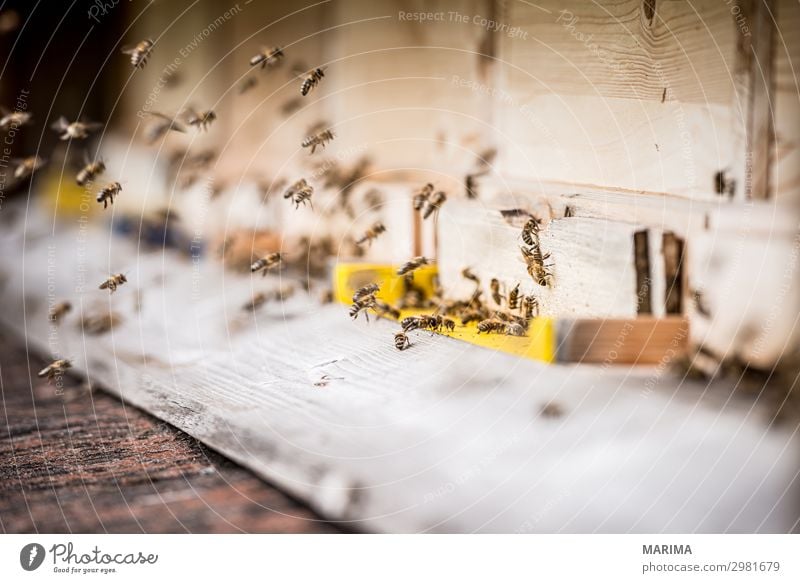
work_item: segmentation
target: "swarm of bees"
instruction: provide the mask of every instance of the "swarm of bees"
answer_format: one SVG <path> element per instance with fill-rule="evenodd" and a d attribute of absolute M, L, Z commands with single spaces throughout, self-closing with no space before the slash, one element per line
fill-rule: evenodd
<path fill-rule="evenodd" d="M 130 55 L 130 62 L 135 69 L 143 69 L 152 52 L 154 45 L 154 41 L 150 39 L 144 39 L 132 47 L 124 47 L 121 52 Z"/>
<path fill-rule="evenodd" d="M 356 241 L 356 245 L 363 245 L 367 243 L 371 244 L 377 237 L 386 231 L 386 227 L 384 226 L 382 222 L 376 222 L 365 232 L 363 236 Z"/>
<path fill-rule="evenodd" d="M 298 209 L 301 203 L 304 205 L 308 202 L 313 209 L 313 205 L 311 202 L 311 198 L 314 192 L 313 186 L 309 185 L 305 179 L 301 178 L 289 187 L 284 194 L 284 199 L 289 199 L 297 206 L 294 208 Z"/>
<path fill-rule="evenodd" d="M 305 97 L 319 84 L 324 75 L 325 68 L 316 68 L 308 72 L 301 85 L 301 95 Z"/>
<path fill-rule="evenodd" d="M 114 199 L 121 191 L 123 186 L 118 182 L 111 182 L 101 189 L 98 193 L 96 199 L 98 203 L 103 203 L 103 208 L 106 209 L 110 202 L 113 206 Z"/>
<path fill-rule="evenodd" d="M 304 148 L 311 148 L 311 155 L 315 152 L 317 147 L 321 147 L 324 149 L 327 143 L 333 140 L 335 136 L 332 130 L 326 129 L 310 136 L 304 139 L 301 145 Z"/>
<path fill-rule="evenodd" d="M 71 361 L 67 359 L 57 359 L 41 370 L 36 374 L 40 378 L 47 378 L 51 380 L 65 373 L 72 365 Z"/>

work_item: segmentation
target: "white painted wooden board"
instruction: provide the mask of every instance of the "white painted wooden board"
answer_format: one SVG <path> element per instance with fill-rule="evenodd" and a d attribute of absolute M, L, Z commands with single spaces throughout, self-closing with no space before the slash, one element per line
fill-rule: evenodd
<path fill-rule="evenodd" d="M 238 308 L 254 289 L 276 286 L 277 280 L 226 275 L 215 262 L 179 260 L 171 254 L 146 253 L 95 228 L 82 239 L 72 230 L 50 235 L 50 223 L 20 210 L 17 222 L 0 230 L 3 320 L 25 335 L 32 347 L 53 348 L 75 360 L 78 368 L 125 399 L 184 430 L 311 504 L 326 516 L 366 530 L 402 532 L 573 532 L 790 531 L 800 515 L 796 482 L 798 445 L 789 431 L 766 428 L 761 410 L 729 396 L 726 388 L 682 384 L 659 369 L 604 368 L 597 366 L 548 366 L 425 333 L 414 336 L 412 350 L 397 352 L 390 343 L 395 323 L 349 321 L 342 306 L 319 307 L 302 297 L 267 307 L 254 318 L 243 317 Z M 81 336 L 75 313 L 53 331 L 46 320 L 48 289 L 54 297 L 97 309 L 110 304 L 126 318 L 122 325 L 106 336 Z M 112 296 L 93 287 L 107 269 L 129 271 L 129 283 Z M 539 418 L 538 409 L 553 399 L 566 410 L 562 419 Z M 80 254 L 87 283 L 82 292 L 76 290 Z M 142 292 L 140 313 L 132 311 L 136 288 Z M 333 379 L 327 387 L 313 386 L 326 374 Z"/>

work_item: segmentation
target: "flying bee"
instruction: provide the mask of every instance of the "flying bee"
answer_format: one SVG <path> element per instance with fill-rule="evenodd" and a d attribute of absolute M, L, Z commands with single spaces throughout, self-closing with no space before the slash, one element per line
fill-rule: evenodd
<path fill-rule="evenodd" d="M 413 200 L 413 206 L 415 211 L 420 211 L 424 206 L 428 200 L 434 189 L 434 185 L 430 183 L 427 183 L 414 195 Z"/>
<path fill-rule="evenodd" d="M 187 133 L 187 128 L 183 123 L 167 115 L 153 111 L 148 115 L 158 119 L 152 123 L 147 125 L 144 131 L 145 139 L 148 144 L 153 144 L 164 136 L 170 131 L 175 131 L 181 133 Z"/>
<path fill-rule="evenodd" d="M 538 315 L 539 311 L 539 306 L 538 301 L 536 297 L 531 295 L 527 295 L 523 298 L 521 307 L 525 319 L 529 320 Z"/>
<path fill-rule="evenodd" d="M 94 335 L 104 334 L 112 329 L 113 327 L 121 322 L 121 317 L 117 314 L 113 312 L 102 313 L 87 315 L 81 321 L 80 325 L 82 330 L 89 334 Z"/>
<path fill-rule="evenodd" d="M 121 273 L 116 273 L 118 274 L 113 274 L 107 279 L 100 284 L 99 289 L 109 289 L 112 294 L 117 290 L 117 288 L 128 281 L 125 274 Z"/>
<path fill-rule="evenodd" d="M 480 280 L 478 276 L 473 273 L 469 267 L 463 268 L 461 273 L 462 277 L 473 282 L 477 285 L 480 285 Z"/>
<path fill-rule="evenodd" d="M 80 121 L 70 122 L 62 115 L 51 125 L 51 129 L 61 134 L 60 140 L 78 139 L 85 139 L 92 133 L 104 128 L 103 124 L 95 122 L 86 122 Z"/>
<path fill-rule="evenodd" d="M 477 179 L 478 178 L 488 173 L 488 171 L 481 171 L 483 172 L 471 173 L 466 175 L 464 184 L 467 198 L 472 199 L 478 198 L 478 193 L 479 195 Z"/>
<path fill-rule="evenodd" d="M 96 199 L 98 203 L 102 202 L 105 210 L 110 202 L 113 206 L 114 199 L 121 191 L 123 186 L 118 182 L 112 182 L 108 184 L 98 192 Z"/>
<path fill-rule="evenodd" d="M 280 265 L 284 258 L 280 252 L 273 252 L 259 259 L 252 263 L 250 269 L 251 273 L 256 273 L 260 271 L 262 272 L 262 276 L 266 276 L 267 272 L 271 269 Z"/>
<path fill-rule="evenodd" d="M 479 322 L 485 319 L 485 316 L 482 310 L 472 309 L 474 310 L 466 310 L 462 312 L 460 316 L 462 325 L 466 326 L 468 324 L 472 322 Z"/>
<path fill-rule="evenodd" d="M 430 215 L 439 210 L 446 200 L 446 194 L 442 191 L 438 191 L 430 196 L 423 214 L 423 219 L 427 219 Z"/>
<path fill-rule="evenodd" d="M 59 324 L 62 319 L 65 315 L 71 311 L 72 307 L 71 303 L 68 301 L 62 301 L 55 304 L 51 309 L 49 313 L 49 320 L 55 324 Z"/>
<path fill-rule="evenodd" d="M 313 194 L 314 190 L 313 186 L 309 185 L 305 179 L 300 179 L 289 187 L 284 194 L 284 199 L 291 199 L 298 209 L 300 204 L 305 205 L 307 201 L 313 209 L 313 205 L 311 202 L 311 197 Z"/>
<path fill-rule="evenodd" d="M 308 72 L 308 73 L 301 85 L 301 95 L 304 96 L 308 95 L 319 83 L 324 76 L 324 72 L 325 68 L 316 68 Z"/>
<path fill-rule="evenodd" d="M 374 296 L 378 292 L 380 288 L 378 284 L 372 283 L 363 286 L 357 289 L 354 294 L 352 299 L 354 303 L 358 302 L 364 298 L 370 296 Z"/>
<path fill-rule="evenodd" d="M 257 79 L 251 76 L 243 80 L 240 84 L 238 90 L 238 94 L 241 95 L 247 92 L 256 87 L 257 83 Z"/>
<path fill-rule="evenodd" d="M 374 309 L 376 302 L 374 295 L 368 295 L 357 299 L 359 300 L 354 301 L 350 309 L 349 314 L 352 319 L 356 319 L 361 312 L 363 311 L 368 322 L 369 320 L 367 309 L 372 308 Z"/>
<path fill-rule="evenodd" d="M 152 52 L 155 43 L 150 39 L 146 39 L 141 41 L 132 47 L 124 47 L 121 52 L 130 55 L 130 61 L 134 68 L 139 69 L 143 69 Z"/>
<path fill-rule="evenodd" d="M 0 112 L 2 116 L 0 119 L 0 130 L 7 130 L 11 128 L 17 128 L 29 124 L 32 119 L 32 114 L 28 112 L 18 111 L 10 112 L 4 108 L 0 108 Z"/>
<path fill-rule="evenodd" d="M 280 63 L 284 56 L 283 50 L 279 47 L 272 47 L 270 48 L 262 48 L 261 51 L 250 59 L 249 63 L 251 67 L 260 65 L 262 69 L 275 67 Z"/>
<path fill-rule="evenodd" d="M 531 217 L 525 224 L 522 230 L 521 237 L 526 244 L 531 246 L 538 245 L 538 233 L 540 229 L 540 221 L 534 217 Z"/>
<path fill-rule="evenodd" d="M 17 164 L 14 170 L 14 177 L 19 180 L 23 180 L 29 177 L 37 170 L 45 164 L 45 160 L 37 156 L 31 156 L 17 161 Z"/>
<path fill-rule="evenodd" d="M 549 253 L 542 255 L 540 245 L 535 245 L 528 248 L 524 247 L 520 247 L 523 258 L 527 266 L 527 272 L 538 285 L 545 287 L 549 286 L 553 277 L 552 273 L 548 269 L 553 266 L 544 262 L 550 257 Z"/>
<path fill-rule="evenodd" d="M 429 260 L 423 256 L 418 256 L 408 261 L 399 268 L 396 275 L 404 275 L 409 274 L 419 268 L 425 265 L 429 265 Z"/>
<path fill-rule="evenodd" d="M 68 369 L 72 367 L 71 362 L 67 359 L 57 359 L 47 366 L 38 372 L 37 376 L 41 378 L 46 377 L 52 379 L 59 375 L 63 374 Z"/>
<path fill-rule="evenodd" d="M 497 318 L 490 318 L 482 320 L 478 324 L 478 333 L 499 333 L 505 330 L 507 323 Z"/>
<path fill-rule="evenodd" d="M 303 102 L 302 98 L 298 97 L 295 97 L 290 99 L 283 103 L 280 107 L 280 111 L 283 116 L 287 117 L 292 114 L 299 110 L 302 106 Z"/>
<path fill-rule="evenodd" d="M 197 111 L 192 108 L 187 108 L 184 113 L 186 123 L 190 126 L 194 127 L 199 131 L 206 131 L 211 124 L 217 119 L 216 113 L 212 110 Z"/>
<path fill-rule="evenodd" d="M 269 299 L 267 294 L 263 292 L 259 292 L 254 294 L 250 300 L 242 306 L 242 310 L 247 312 L 251 311 L 255 311 L 265 304 Z"/>
<path fill-rule="evenodd" d="M 508 299 L 508 308 L 511 310 L 515 310 L 519 307 L 520 303 L 520 296 L 519 289 L 520 285 L 519 283 L 510 291 Z"/>
<path fill-rule="evenodd" d="M 377 312 L 379 316 L 385 317 L 389 317 L 393 319 L 399 319 L 400 315 L 400 311 L 388 304 L 379 300 L 374 299 L 373 309 Z"/>
<path fill-rule="evenodd" d="M 504 298 L 500 292 L 500 281 L 496 278 L 492 278 L 490 285 L 490 289 L 492 296 L 493 301 L 498 305 L 502 304 Z"/>
<path fill-rule="evenodd" d="M 394 338 L 394 344 L 397 349 L 402 351 L 409 347 L 410 347 L 410 342 L 408 337 L 403 331 L 395 333 Z"/>
<path fill-rule="evenodd" d="M 381 234 L 386 231 L 386 227 L 384 226 L 382 222 L 375 222 L 371 227 L 367 229 L 363 236 L 359 239 L 355 241 L 356 245 L 362 245 L 366 243 L 370 244 Z"/>
<path fill-rule="evenodd" d="M 312 135 L 306 138 L 301 144 L 303 148 L 311 148 L 311 154 L 313 154 L 318 146 L 324 149 L 327 143 L 333 140 L 335 136 L 334 131 L 328 129 Z"/>
<path fill-rule="evenodd" d="M 91 163 L 85 155 L 85 165 L 78 173 L 76 177 L 76 181 L 79 186 L 83 186 L 90 182 L 93 182 L 95 178 L 101 174 L 106 170 L 106 166 L 102 158 Z"/>

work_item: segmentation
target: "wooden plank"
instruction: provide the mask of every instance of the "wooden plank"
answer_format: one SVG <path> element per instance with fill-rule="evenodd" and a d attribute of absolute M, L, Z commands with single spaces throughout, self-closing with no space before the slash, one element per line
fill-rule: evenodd
<path fill-rule="evenodd" d="M 169 253 L 137 254 L 135 246 L 90 227 L 76 249 L 75 232 L 56 232 L 30 216 L 25 234 L 21 224 L 1 233 L 6 253 L 2 259 L 4 320 L 26 333 L 30 343 L 73 358 L 77 367 L 128 401 L 172 423 L 306 501 L 327 517 L 348 520 L 367 530 L 460 532 L 787 531 L 797 518 L 794 502 L 797 445 L 789 431 L 765 428 L 749 401 L 727 400 L 723 409 L 710 397 L 717 392 L 663 374 L 663 370 L 581 366 L 544 366 L 425 333 L 414 335 L 412 350 L 397 352 L 391 342 L 396 325 L 385 322 L 350 322 L 340 306 L 318 307 L 301 295 L 251 316 L 240 311 L 255 287 L 277 285 L 276 277 L 250 279 L 223 272 L 214 260 L 185 261 Z M 49 294 L 84 309 L 115 308 L 125 320 L 105 336 L 82 335 L 74 314 L 55 329 L 47 321 Z M 89 284 L 77 290 L 79 264 L 87 271 L 128 270 L 130 282 L 111 297 Z M 542 406 L 554 402 L 560 404 L 565 416 L 555 420 L 539 415 Z M 141 290 L 140 302 L 134 302 L 134 288 Z"/>

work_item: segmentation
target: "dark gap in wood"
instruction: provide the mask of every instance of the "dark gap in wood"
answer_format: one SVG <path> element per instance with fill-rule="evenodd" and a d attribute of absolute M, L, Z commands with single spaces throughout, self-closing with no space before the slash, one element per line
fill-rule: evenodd
<path fill-rule="evenodd" d="M 634 233 L 634 254 L 637 285 L 637 314 L 652 314 L 651 283 L 649 253 L 649 235 L 648 230 L 642 230 Z"/>
<path fill-rule="evenodd" d="M 652 25 L 655 14 L 656 8 L 656 0 L 643 0 L 643 9 L 645 18 L 647 21 L 648 25 Z"/>
<path fill-rule="evenodd" d="M 683 314 L 683 296 L 684 280 L 683 275 L 684 253 L 684 241 L 671 232 L 664 232 L 662 239 L 662 251 L 664 259 L 666 288 L 665 295 L 665 312 L 668 314 Z"/>

